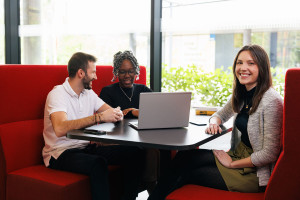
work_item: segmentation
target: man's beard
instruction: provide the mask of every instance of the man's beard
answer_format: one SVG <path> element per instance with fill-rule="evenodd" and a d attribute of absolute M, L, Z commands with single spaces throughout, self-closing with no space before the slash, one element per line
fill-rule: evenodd
<path fill-rule="evenodd" d="M 94 80 L 93 79 L 89 80 L 86 76 L 82 79 L 82 81 L 84 88 L 89 90 L 93 88 L 90 86 L 90 82 Z"/>

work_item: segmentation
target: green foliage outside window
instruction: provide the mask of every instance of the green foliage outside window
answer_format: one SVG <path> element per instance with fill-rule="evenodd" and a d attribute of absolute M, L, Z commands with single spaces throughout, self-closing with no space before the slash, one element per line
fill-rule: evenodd
<path fill-rule="evenodd" d="M 166 67 L 166 66 L 162 68 L 162 92 L 188 91 L 193 92 L 193 100 L 195 98 L 201 102 L 201 104 L 209 106 L 217 106 L 222 107 L 227 101 L 232 92 L 233 75 L 231 70 L 224 70 L 223 68 L 219 68 L 214 71 L 209 73 L 205 72 L 200 68 L 193 65 L 186 68 L 181 67 L 175 68 L 176 67 L 170 68 Z M 284 90 L 284 73 L 282 69 L 276 68 L 272 68 L 273 80 L 273 85 L 276 90 L 283 96 Z"/>

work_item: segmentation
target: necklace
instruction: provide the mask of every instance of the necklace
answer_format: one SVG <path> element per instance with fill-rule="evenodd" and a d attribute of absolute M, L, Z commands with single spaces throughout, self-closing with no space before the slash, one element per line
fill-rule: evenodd
<path fill-rule="evenodd" d="M 250 101 L 248 104 L 247 102 L 247 98 L 245 99 L 246 109 L 248 109 L 249 104 L 250 104 L 251 100 Z"/>
<path fill-rule="evenodd" d="M 130 97 L 128 97 L 126 93 L 124 91 L 121 86 L 119 86 L 124 95 L 128 98 L 131 103 L 131 101 L 133 96 L 134 86 L 132 88 L 132 93 Z"/>

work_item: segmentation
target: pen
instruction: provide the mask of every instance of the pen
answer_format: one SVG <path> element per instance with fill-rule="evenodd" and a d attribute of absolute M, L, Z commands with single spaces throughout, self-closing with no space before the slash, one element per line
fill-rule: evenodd
<path fill-rule="evenodd" d="M 191 122 L 188 123 L 199 126 L 206 126 L 208 124 L 202 124 Z"/>

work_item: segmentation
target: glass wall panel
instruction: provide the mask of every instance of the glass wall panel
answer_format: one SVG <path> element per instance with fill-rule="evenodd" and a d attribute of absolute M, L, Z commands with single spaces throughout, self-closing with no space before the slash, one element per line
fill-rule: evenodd
<path fill-rule="evenodd" d="M 4 64 L 5 62 L 5 34 L 4 17 L 4 0 L 0 0 L 0 64 Z"/>
<path fill-rule="evenodd" d="M 300 67 L 300 13 L 298 10 L 299 0 L 187 0 L 163 0 L 162 27 L 163 43 L 162 60 L 164 68 L 163 71 L 165 75 L 171 72 L 175 74 L 180 72 L 185 81 L 177 82 L 174 86 L 163 76 L 162 91 L 183 90 L 194 90 L 194 98 L 198 97 L 203 100 L 203 96 L 208 95 L 199 83 L 191 80 L 201 80 L 205 86 L 205 77 L 194 77 L 195 73 L 202 74 L 207 74 L 212 73 L 211 76 L 218 77 L 217 73 L 221 73 L 220 77 L 227 75 L 231 68 L 235 56 L 241 47 L 247 44 L 257 44 L 262 46 L 266 50 L 270 57 L 271 65 L 274 69 L 274 84 L 278 84 L 278 75 L 284 75 L 285 69 L 293 67 Z M 213 94 L 217 97 L 224 88 L 214 85 L 214 78 L 207 78 L 211 81 L 211 85 L 218 90 Z M 222 105 L 222 103 L 209 103 L 206 101 L 202 101 L 203 104 L 218 105 Z M 224 81 L 217 84 L 225 85 Z M 193 69 L 193 74 L 188 71 Z M 283 78 L 281 76 L 280 81 L 282 82 Z"/>
<path fill-rule="evenodd" d="M 95 55 L 98 59 L 98 64 L 103 65 L 111 65 L 115 53 L 119 51 L 129 50 L 133 51 L 137 58 L 140 65 L 148 66 L 150 62 L 149 57 L 150 49 L 149 45 L 150 29 L 150 1 L 144 0 L 131 0 L 127 1 L 119 0 L 108 1 L 90 0 L 20 0 L 21 20 L 20 32 L 21 42 L 21 50 L 22 64 L 66 64 L 73 53 L 80 51 Z"/>

